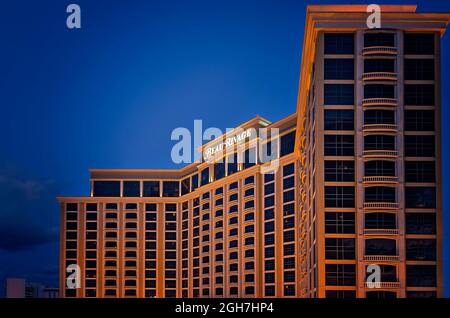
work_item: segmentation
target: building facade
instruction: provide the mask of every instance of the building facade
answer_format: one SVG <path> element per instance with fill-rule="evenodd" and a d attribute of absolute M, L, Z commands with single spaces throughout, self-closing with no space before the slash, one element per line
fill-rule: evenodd
<path fill-rule="evenodd" d="M 202 146 L 200 151 L 204 155 L 241 131 L 277 128 L 280 136 L 243 138 L 233 151 L 217 155 L 211 160 L 190 164 L 178 170 L 91 170 L 91 195 L 84 197 L 58 197 L 61 204 L 61 294 L 65 297 L 313 297 L 352 298 L 437 297 L 442 295 L 440 116 L 440 41 L 449 19 L 449 14 L 415 13 L 415 6 L 381 6 L 382 29 L 368 29 L 366 6 L 308 6 L 306 19 L 297 112 L 273 124 L 258 116 L 241 125 L 237 129 Z M 77 264 L 81 271 L 81 289 L 66 288 L 67 266 Z M 258 151 L 274 145 L 277 150 L 276 160 L 268 162 L 259 160 Z M 379 273 L 381 280 L 375 287 L 367 283 L 371 272 Z"/>

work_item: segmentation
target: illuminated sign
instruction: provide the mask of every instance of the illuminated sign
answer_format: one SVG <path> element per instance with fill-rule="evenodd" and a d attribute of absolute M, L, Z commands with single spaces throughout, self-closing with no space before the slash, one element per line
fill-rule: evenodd
<path fill-rule="evenodd" d="M 248 129 L 240 133 L 226 139 L 225 141 L 214 146 L 208 147 L 204 152 L 204 157 L 205 159 L 209 158 L 215 154 L 217 153 L 221 153 L 225 150 L 237 144 L 244 142 L 246 138 L 250 138 L 252 134 L 252 129 Z"/>

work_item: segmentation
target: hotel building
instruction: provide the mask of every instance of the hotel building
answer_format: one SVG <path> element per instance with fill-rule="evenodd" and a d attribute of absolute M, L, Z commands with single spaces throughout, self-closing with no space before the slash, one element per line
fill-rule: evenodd
<path fill-rule="evenodd" d="M 449 13 L 415 13 L 415 6 L 381 6 L 381 29 L 368 29 L 366 6 L 307 6 L 298 100 L 296 113 L 274 123 L 258 116 L 240 125 L 237 129 L 202 146 L 201 153 L 247 129 L 278 128 L 280 135 L 269 138 L 246 138 L 241 144 L 244 161 L 237 160 L 236 152 L 212 161 L 193 163 L 178 170 L 91 170 L 91 194 L 84 197 L 58 197 L 61 207 L 61 233 L 60 290 L 63 297 L 294 297 L 365 298 L 442 297 L 442 266 L 440 126 L 440 39 L 449 20 Z M 81 289 L 66 288 L 66 266 L 77 263 L 81 270 Z M 277 145 L 277 164 L 255 160 L 259 148 L 267 149 L 269 145 Z M 381 282 L 373 289 L 367 282 L 373 268 L 379 271 Z"/>

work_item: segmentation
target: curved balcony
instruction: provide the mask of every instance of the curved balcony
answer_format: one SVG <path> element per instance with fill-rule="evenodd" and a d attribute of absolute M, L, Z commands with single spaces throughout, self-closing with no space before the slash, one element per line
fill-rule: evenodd
<path fill-rule="evenodd" d="M 365 282 L 365 287 L 371 289 L 376 289 L 380 288 L 389 289 L 393 289 L 400 288 L 400 282 Z"/>
<path fill-rule="evenodd" d="M 396 81 L 397 79 L 397 74 L 393 72 L 370 72 L 368 73 L 363 73 L 362 78 L 364 81 L 381 80 Z"/>
<path fill-rule="evenodd" d="M 386 46 L 370 46 L 372 47 L 367 47 L 363 48 L 362 54 L 365 55 L 395 55 L 398 53 L 396 47 Z"/>
<path fill-rule="evenodd" d="M 366 176 L 364 177 L 363 178 L 363 183 L 372 185 L 377 184 L 394 184 L 399 182 L 399 178 L 395 176 Z"/>
<path fill-rule="evenodd" d="M 362 106 L 365 107 L 394 107 L 398 106 L 398 100 L 395 98 L 364 98 L 362 101 Z"/>
<path fill-rule="evenodd" d="M 363 131 L 366 133 L 378 132 L 391 133 L 396 133 L 398 130 L 398 125 L 394 124 L 367 124 L 363 125 Z"/>
<path fill-rule="evenodd" d="M 398 156 L 398 151 L 396 150 L 364 150 L 363 153 L 363 157 L 368 158 L 394 158 Z"/>
<path fill-rule="evenodd" d="M 364 205 L 364 209 L 369 210 L 381 210 L 379 209 L 386 210 L 395 210 L 399 208 L 399 203 L 395 202 L 365 202 Z"/>
<path fill-rule="evenodd" d="M 391 262 L 399 261 L 400 257 L 397 255 L 365 255 L 364 257 L 364 261 L 371 262 Z"/>
<path fill-rule="evenodd" d="M 364 234 L 367 235 L 397 235 L 399 234 L 399 230 L 397 229 L 364 229 Z"/>

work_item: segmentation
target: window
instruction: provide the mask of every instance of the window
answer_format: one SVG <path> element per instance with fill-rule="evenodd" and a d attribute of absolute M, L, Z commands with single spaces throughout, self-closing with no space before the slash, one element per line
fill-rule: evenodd
<path fill-rule="evenodd" d="M 436 277 L 436 265 L 406 265 L 407 287 L 436 287 L 437 282 Z"/>
<path fill-rule="evenodd" d="M 324 130 L 354 130 L 354 110 L 324 110 Z"/>
<path fill-rule="evenodd" d="M 355 233 L 355 217 L 354 213 L 348 212 L 325 212 L 325 232 L 328 234 L 351 234 Z"/>
<path fill-rule="evenodd" d="M 354 33 L 324 33 L 324 54 L 354 54 Z"/>
<path fill-rule="evenodd" d="M 164 181 L 163 184 L 163 197 L 175 197 L 179 196 L 179 182 L 177 181 Z"/>
<path fill-rule="evenodd" d="M 433 110 L 405 110 L 404 114 L 405 124 L 405 131 L 435 131 L 435 118 Z"/>
<path fill-rule="evenodd" d="M 332 260 L 351 260 L 355 259 L 355 240 L 352 238 L 325 238 L 325 258 Z"/>
<path fill-rule="evenodd" d="M 326 290 L 326 298 L 345 299 L 352 299 L 356 298 L 356 291 L 350 290 Z"/>
<path fill-rule="evenodd" d="M 325 156 L 354 156 L 354 135 L 325 135 L 325 145 L 324 143 L 325 151 Z"/>
<path fill-rule="evenodd" d="M 351 264 L 326 264 L 325 266 L 326 276 L 325 281 L 326 279 L 326 285 L 335 286 L 354 286 L 356 279 L 356 274 L 355 265 Z"/>
<path fill-rule="evenodd" d="M 396 202 L 396 191 L 394 187 L 373 186 L 375 187 L 366 187 L 364 191 L 365 193 L 365 202 Z"/>
<path fill-rule="evenodd" d="M 369 136 L 364 136 L 364 150 L 395 150 L 395 136 L 387 135 L 367 135 Z"/>
<path fill-rule="evenodd" d="M 394 33 L 375 33 L 369 32 L 364 34 L 364 47 L 374 47 L 378 46 L 393 47 L 395 46 L 395 37 Z"/>
<path fill-rule="evenodd" d="M 384 110 L 367 110 L 365 111 L 364 112 L 364 123 L 365 125 L 378 124 L 395 124 L 395 115 L 394 111 Z"/>
<path fill-rule="evenodd" d="M 406 187 L 405 190 L 406 204 L 406 208 L 436 208 L 436 189 L 433 187 Z"/>
<path fill-rule="evenodd" d="M 365 171 L 365 176 L 395 176 L 395 162 L 393 161 L 381 160 L 374 160 L 372 161 L 368 161 L 364 163 Z"/>
<path fill-rule="evenodd" d="M 350 182 L 354 181 L 354 161 L 346 161 L 340 160 L 336 161 L 326 160 L 325 163 L 325 181 L 334 182 Z"/>
<path fill-rule="evenodd" d="M 435 102 L 435 89 L 433 84 L 404 84 L 404 105 L 423 106 L 434 106 Z"/>
<path fill-rule="evenodd" d="M 246 149 L 244 153 L 244 157 L 243 168 L 246 169 L 251 167 L 255 165 L 256 163 L 256 148 L 254 147 L 252 148 Z"/>
<path fill-rule="evenodd" d="M 227 157 L 227 165 L 228 171 L 227 175 L 229 175 L 233 174 L 237 172 L 238 164 L 237 152 Z"/>
<path fill-rule="evenodd" d="M 295 139 L 295 131 L 293 131 L 289 133 L 282 136 L 281 138 L 280 153 L 280 157 L 284 156 L 293 152 L 294 151 Z"/>
<path fill-rule="evenodd" d="M 405 80 L 434 80 L 434 71 L 435 63 L 434 59 L 404 59 L 404 76 Z"/>
<path fill-rule="evenodd" d="M 160 195 L 160 182 L 158 181 L 144 181 L 143 184 L 143 196 L 146 197 L 159 197 Z"/>
<path fill-rule="evenodd" d="M 325 207 L 330 207 L 349 208 L 354 207 L 355 196 L 354 193 L 354 187 L 344 186 L 325 186 Z"/>
<path fill-rule="evenodd" d="M 397 282 L 397 270 L 396 266 L 380 264 L 379 267 L 380 265 L 381 282 Z M 371 271 L 367 272 L 367 266 L 366 268 L 366 280 L 367 282 L 367 278 L 371 275 Z"/>
<path fill-rule="evenodd" d="M 396 292 L 384 291 L 367 291 L 366 294 L 366 298 L 373 299 L 396 299 L 397 297 L 397 296 Z"/>
<path fill-rule="evenodd" d="M 93 184 L 93 196 L 98 197 L 120 197 L 120 182 L 118 181 L 94 181 Z"/>
<path fill-rule="evenodd" d="M 436 182 L 435 175 L 435 161 L 405 161 L 405 182 Z"/>
<path fill-rule="evenodd" d="M 406 260 L 429 261 L 436 261 L 436 239 L 406 239 Z"/>
<path fill-rule="evenodd" d="M 201 172 L 201 181 L 200 179 L 201 186 L 205 185 L 209 183 L 209 167 L 204 169 Z"/>
<path fill-rule="evenodd" d="M 434 157 L 435 143 L 434 136 L 411 136 L 407 135 L 409 136 L 405 136 L 405 155 L 413 157 Z"/>
<path fill-rule="evenodd" d="M 406 234 L 436 234 L 436 213 L 405 213 L 406 221 Z"/>
<path fill-rule="evenodd" d="M 126 197 L 139 197 L 140 195 L 140 182 L 138 181 L 124 181 L 123 184 L 123 196 Z"/>
<path fill-rule="evenodd" d="M 181 181 L 181 195 L 184 195 L 189 193 L 190 191 L 190 178 L 186 178 Z"/>
<path fill-rule="evenodd" d="M 354 59 L 324 59 L 324 80 L 354 80 Z"/>
<path fill-rule="evenodd" d="M 365 216 L 365 229 L 396 229 L 396 217 L 394 213 L 388 213 L 377 212 L 373 213 L 366 213 Z"/>
<path fill-rule="evenodd" d="M 191 181 L 192 187 L 192 191 L 193 191 L 198 188 L 198 174 L 193 174 L 195 175 L 192 175 L 191 180 L 192 182 Z"/>
<path fill-rule="evenodd" d="M 365 242 L 365 254 L 368 255 L 397 255 L 396 248 L 396 242 L 395 240 L 387 239 L 367 239 Z"/>
<path fill-rule="evenodd" d="M 434 34 L 430 33 L 404 33 L 404 54 L 430 55 L 434 54 Z"/>
<path fill-rule="evenodd" d="M 365 59 L 364 62 L 364 73 L 383 72 L 387 72 L 394 73 L 395 71 L 395 60 L 393 59 Z"/>
<path fill-rule="evenodd" d="M 395 98 L 395 87 L 394 85 L 384 84 L 366 84 L 368 85 L 364 85 L 364 98 Z"/>
<path fill-rule="evenodd" d="M 354 89 L 353 84 L 324 84 L 324 105 L 354 105 Z"/>

